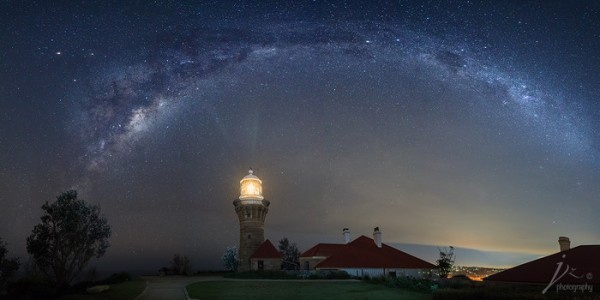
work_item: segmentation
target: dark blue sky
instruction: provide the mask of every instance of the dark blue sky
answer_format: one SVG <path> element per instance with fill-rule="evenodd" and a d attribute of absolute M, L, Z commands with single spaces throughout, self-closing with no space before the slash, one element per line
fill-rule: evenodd
<path fill-rule="evenodd" d="M 109 268 L 153 268 L 163 266 L 174 252 L 189 255 L 197 268 L 217 268 L 224 248 L 237 243 L 238 224 L 231 201 L 238 196 L 238 182 L 252 166 L 264 183 L 264 195 L 272 202 L 266 225 L 266 236 L 274 241 L 286 236 L 305 250 L 315 243 L 341 241 L 341 228 L 350 227 L 354 235 L 369 234 L 376 225 L 383 230 L 384 242 L 459 247 L 491 252 L 464 251 L 459 264 L 511 265 L 556 250 L 558 235 L 569 235 L 574 245 L 598 243 L 600 179 L 600 76 L 600 5 L 594 1 L 398 1 L 385 4 L 302 1 L 293 4 L 265 1 L 183 3 L 159 1 L 82 3 L 4 1 L 0 5 L 0 234 L 14 254 L 25 257 L 25 239 L 39 219 L 42 204 L 68 188 L 78 188 L 81 197 L 100 206 L 113 228 L 112 246 L 100 263 Z"/>

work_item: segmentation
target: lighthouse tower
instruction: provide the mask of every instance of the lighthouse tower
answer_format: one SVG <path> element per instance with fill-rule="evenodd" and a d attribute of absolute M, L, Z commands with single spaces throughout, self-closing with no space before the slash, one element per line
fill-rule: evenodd
<path fill-rule="evenodd" d="M 242 178 L 240 182 L 240 197 L 232 202 L 234 206 L 240 223 L 240 232 L 239 255 L 240 261 L 239 271 L 247 271 L 251 269 L 250 258 L 264 241 L 264 223 L 270 202 L 262 197 L 262 182 L 258 177 L 254 175 L 251 168 L 249 174 Z"/>

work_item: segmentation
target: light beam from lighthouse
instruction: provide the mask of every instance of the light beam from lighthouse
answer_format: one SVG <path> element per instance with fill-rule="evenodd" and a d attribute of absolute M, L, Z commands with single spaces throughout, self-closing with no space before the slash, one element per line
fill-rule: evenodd
<path fill-rule="evenodd" d="M 254 174 L 251 168 L 248 173 L 240 182 L 240 194 L 239 198 L 233 201 L 233 204 L 240 223 L 240 236 L 239 251 L 240 265 L 237 271 L 246 271 L 251 270 L 250 258 L 264 241 L 264 223 L 270 202 L 262 197 L 262 181 Z"/>

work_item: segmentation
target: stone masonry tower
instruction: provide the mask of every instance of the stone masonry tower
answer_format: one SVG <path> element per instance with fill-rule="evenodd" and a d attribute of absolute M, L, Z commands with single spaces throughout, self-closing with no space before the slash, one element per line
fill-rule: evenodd
<path fill-rule="evenodd" d="M 264 223 L 270 202 L 262 197 L 262 182 L 257 176 L 253 175 L 252 169 L 250 169 L 249 174 L 242 178 L 240 182 L 240 197 L 232 202 L 234 206 L 240 222 L 240 238 L 239 251 L 240 265 L 237 271 L 247 271 L 251 269 L 250 258 L 264 241 Z"/>

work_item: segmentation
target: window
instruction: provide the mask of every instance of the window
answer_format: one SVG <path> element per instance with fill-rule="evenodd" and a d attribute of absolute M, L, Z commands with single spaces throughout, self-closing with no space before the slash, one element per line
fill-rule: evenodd
<path fill-rule="evenodd" d="M 264 261 L 262 260 L 258 260 L 258 270 L 264 270 Z"/>

